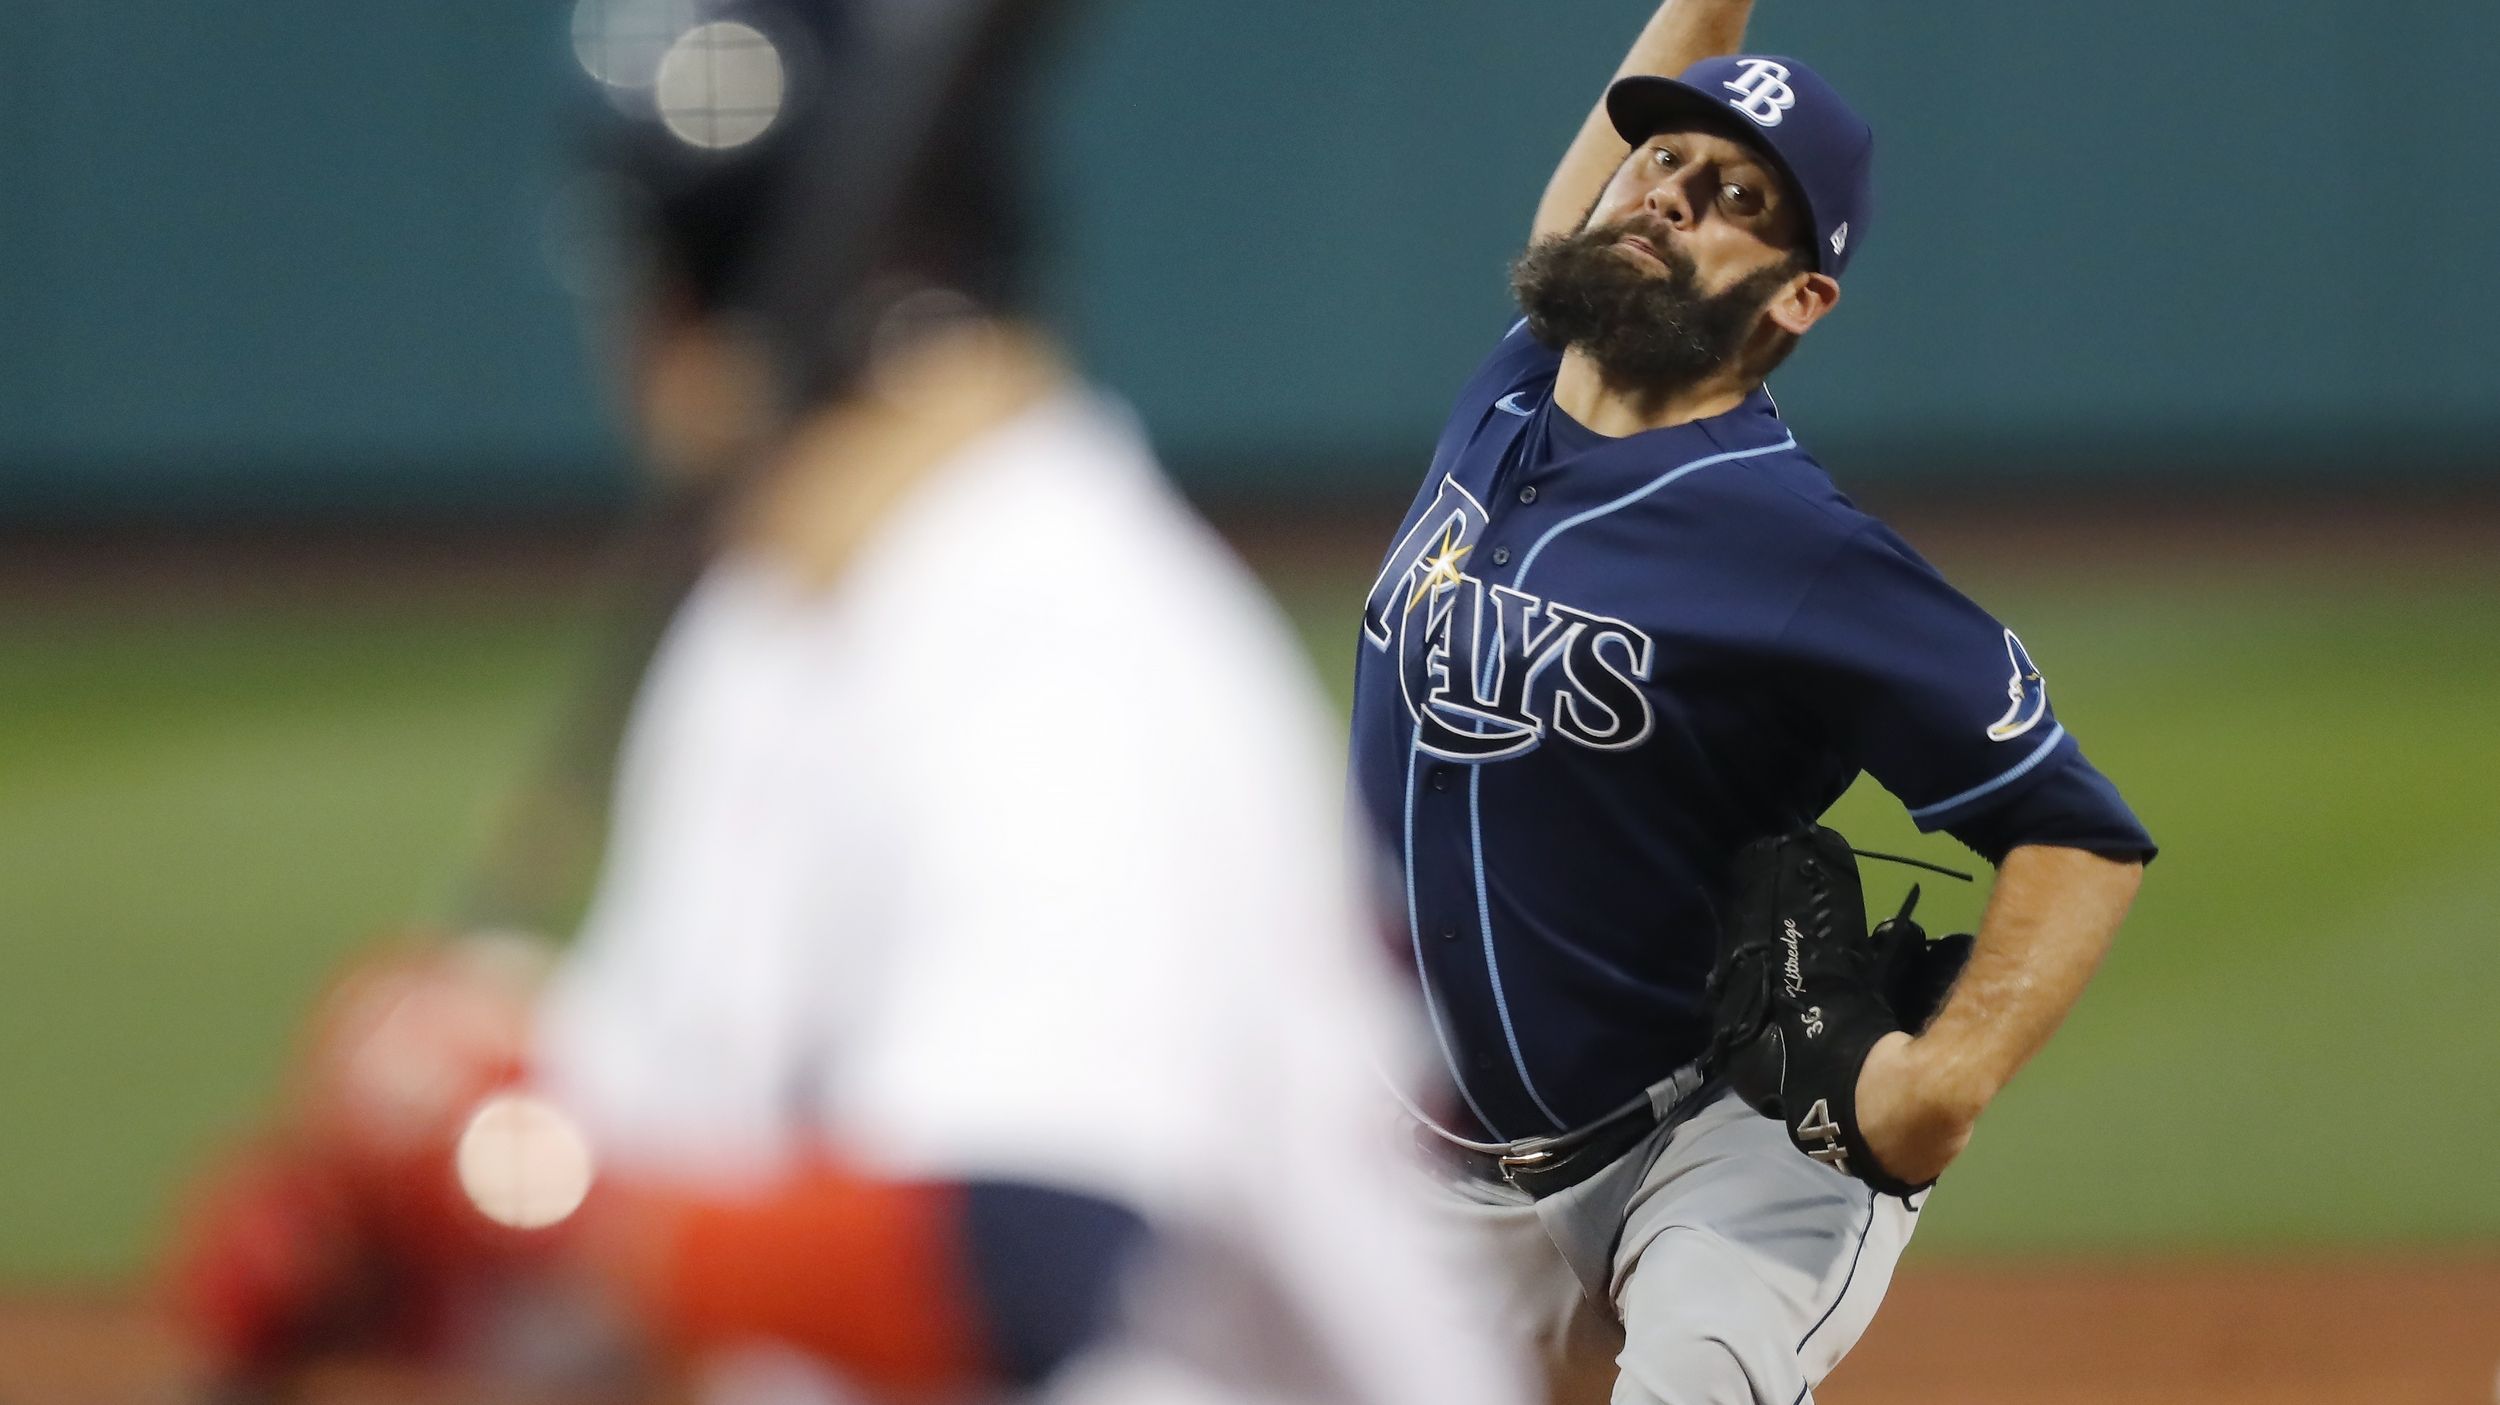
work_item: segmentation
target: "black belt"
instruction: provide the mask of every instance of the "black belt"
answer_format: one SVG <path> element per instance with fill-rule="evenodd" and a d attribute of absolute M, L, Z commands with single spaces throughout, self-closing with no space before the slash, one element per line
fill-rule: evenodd
<path fill-rule="evenodd" d="M 1477 1144 L 1462 1144 L 1430 1125 L 1416 1124 L 1416 1140 L 1430 1154 L 1479 1179 L 1508 1184 L 1538 1200 L 1580 1184 L 1634 1148 L 1667 1119 L 1709 1087 L 1694 1069 L 1686 1068 L 1602 1119 L 1549 1137 L 1528 1138 L 1495 1148 Z"/>

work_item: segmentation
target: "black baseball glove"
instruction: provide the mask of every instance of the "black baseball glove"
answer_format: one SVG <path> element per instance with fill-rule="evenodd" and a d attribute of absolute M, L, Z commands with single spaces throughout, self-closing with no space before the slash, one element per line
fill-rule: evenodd
<path fill-rule="evenodd" d="M 1709 1066 L 1757 1111 L 1782 1123 L 1802 1152 L 1887 1194 L 1907 1196 L 1925 1188 L 1893 1177 L 1879 1164 L 1858 1131 L 1855 1102 L 1858 1075 L 1872 1047 L 1889 1032 L 1923 1030 L 1967 959 L 1974 939 L 1962 934 L 1931 942 L 1910 915 L 1919 895 L 1914 886 L 1899 915 L 1868 932 L 1856 858 L 1846 840 L 1832 829 L 1818 827 L 1748 845 L 1738 856 L 1733 906 L 1708 991 L 1714 1021 Z"/>

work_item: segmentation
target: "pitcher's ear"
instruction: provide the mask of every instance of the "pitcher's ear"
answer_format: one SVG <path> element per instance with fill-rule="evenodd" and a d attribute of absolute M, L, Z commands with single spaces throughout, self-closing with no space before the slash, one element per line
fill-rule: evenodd
<path fill-rule="evenodd" d="M 1776 327 L 1793 335 L 1802 335 L 1837 305 L 1841 294 L 1839 282 L 1828 275 L 1817 271 L 1798 275 L 1769 305 L 1765 313 Z"/>

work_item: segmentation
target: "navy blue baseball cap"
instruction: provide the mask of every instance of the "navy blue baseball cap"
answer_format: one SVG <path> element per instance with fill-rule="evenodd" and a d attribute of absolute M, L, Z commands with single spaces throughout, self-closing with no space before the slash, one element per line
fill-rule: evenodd
<path fill-rule="evenodd" d="M 1676 78 L 1644 74 L 1618 80 L 1606 94 L 1607 115 L 1621 137 L 1636 148 L 1660 131 L 1688 127 L 1723 134 L 1751 145 L 1770 159 L 1805 205 L 1814 238 L 1812 253 L 1818 270 L 1837 277 L 1856 251 L 1872 213 L 1871 170 L 1874 140 L 1871 127 L 1816 72 L 1797 60 L 1775 56 L 1743 55 L 1703 60 Z"/>

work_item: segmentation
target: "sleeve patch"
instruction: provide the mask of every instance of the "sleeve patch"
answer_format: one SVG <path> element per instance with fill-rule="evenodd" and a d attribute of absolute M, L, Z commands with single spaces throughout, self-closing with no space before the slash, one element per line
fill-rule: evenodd
<path fill-rule="evenodd" d="M 2009 658 L 2010 676 L 2007 685 L 2009 705 L 2004 715 L 1985 730 L 1990 741 L 2003 742 L 2017 738 L 2033 730 L 2048 714 L 2048 701 L 2045 681 L 2022 642 L 2011 629 L 2005 629 L 2003 636 Z"/>

